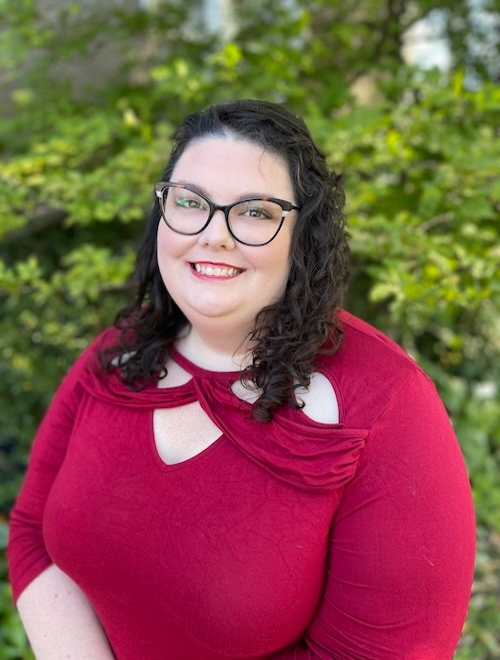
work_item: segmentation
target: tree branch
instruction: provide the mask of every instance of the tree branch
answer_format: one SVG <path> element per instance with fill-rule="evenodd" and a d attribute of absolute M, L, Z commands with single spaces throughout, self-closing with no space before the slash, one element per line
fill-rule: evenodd
<path fill-rule="evenodd" d="M 7 244 L 15 242 L 37 233 L 51 226 L 61 224 L 68 215 L 68 213 L 62 209 L 54 207 L 44 206 L 41 205 L 36 207 L 32 216 L 24 227 L 6 232 L 1 238 L 2 244 Z"/>

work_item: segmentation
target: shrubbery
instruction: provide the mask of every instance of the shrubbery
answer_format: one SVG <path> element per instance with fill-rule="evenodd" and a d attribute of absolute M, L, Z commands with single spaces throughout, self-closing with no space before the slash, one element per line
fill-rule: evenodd
<path fill-rule="evenodd" d="M 0 509 L 6 521 L 0 524 L 0 548 L 5 547 L 7 512 L 18 489 L 33 433 L 63 372 L 98 330 L 111 322 L 118 307 L 129 298 L 134 256 L 152 197 L 152 184 L 162 173 L 172 127 L 188 112 L 215 101 L 244 96 L 285 102 L 303 116 L 334 167 L 345 173 L 353 260 L 351 284 L 346 306 L 397 339 L 434 378 L 455 425 L 469 467 L 477 509 L 480 548 L 474 597 L 457 659 L 484 660 L 500 657 L 499 585 L 493 569 L 499 563 L 500 505 L 500 406 L 498 394 L 500 363 L 500 258 L 498 117 L 500 90 L 488 80 L 494 58 L 466 55 L 464 34 L 455 26 L 450 35 L 456 65 L 448 75 L 411 69 L 401 62 L 399 44 L 406 23 L 438 7 L 459 16 L 468 3 L 413 2 L 413 17 L 405 10 L 391 15 L 389 2 L 334 3 L 325 0 L 309 3 L 261 2 L 247 9 L 235 2 L 238 30 L 224 40 L 203 30 L 188 3 L 160 2 L 155 10 L 131 12 L 120 9 L 120 2 L 108 3 L 99 16 L 75 3 L 65 3 L 59 16 L 39 17 L 31 1 L 2 0 L 0 14 L 5 27 L 0 36 L 0 61 L 4 69 L 4 111 L 0 118 L 0 441 Z M 3 557 L 0 564 L 0 659 L 31 657 L 10 601 Z M 81 72 L 104 50 L 114 63 L 101 77 L 95 62 L 92 87 Z M 367 106 L 358 104 L 352 83 L 362 79 L 376 90 Z"/>

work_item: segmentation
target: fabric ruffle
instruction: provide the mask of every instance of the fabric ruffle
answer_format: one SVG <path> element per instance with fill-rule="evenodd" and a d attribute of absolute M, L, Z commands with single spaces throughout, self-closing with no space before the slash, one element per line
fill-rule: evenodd
<path fill-rule="evenodd" d="M 139 410 L 150 410 L 180 406 L 198 401 L 207 415 L 228 439 L 250 459 L 281 481 L 293 486 L 310 490 L 333 490 L 343 487 L 354 477 L 368 434 L 368 430 L 347 428 L 342 424 L 325 424 L 313 421 L 301 412 L 278 412 L 271 422 L 263 423 L 252 419 L 250 404 L 240 399 L 231 389 L 231 384 L 239 378 L 239 372 L 213 372 L 205 370 L 191 363 L 174 350 L 171 357 L 193 377 L 182 386 L 167 388 L 158 388 L 155 383 L 149 383 L 140 391 L 132 391 L 121 380 L 117 371 L 107 374 L 94 366 L 88 365 L 80 382 L 89 395 L 108 404 Z"/>

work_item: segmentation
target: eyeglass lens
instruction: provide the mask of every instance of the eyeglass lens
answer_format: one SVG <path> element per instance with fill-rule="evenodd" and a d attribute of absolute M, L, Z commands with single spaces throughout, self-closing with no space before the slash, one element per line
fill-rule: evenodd
<path fill-rule="evenodd" d="M 263 244 L 272 240 L 281 226 L 283 214 L 283 209 L 278 203 L 265 199 L 239 201 L 232 205 L 228 213 L 228 220 L 231 231 L 236 239 L 244 243 L 255 245 Z M 194 192 L 186 188 L 175 186 L 166 186 L 163 191 L 161 200 L 163 213 L 168 225 L 176 232 L 193 235 L 201 231 L 208 220 L 210 213 L 210 205 L 206 199 Z"/>

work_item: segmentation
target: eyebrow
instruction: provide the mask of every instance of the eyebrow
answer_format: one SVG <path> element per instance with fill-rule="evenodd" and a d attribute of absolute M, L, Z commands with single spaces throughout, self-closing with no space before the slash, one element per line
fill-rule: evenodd
<path fill-rule="evenodd" d="M 185 180 L 179 180 L 175 182 L 188 187 L 201 194 L 213 201 L 210 194 L 203 186 L 191 183 Z M 249 192 L 240 195 L 236 200 L 237 201 L 254 198 L 276 198 L 276 195 L 265 194 L 261 192 Z"/>

